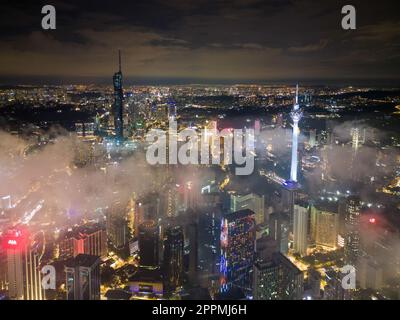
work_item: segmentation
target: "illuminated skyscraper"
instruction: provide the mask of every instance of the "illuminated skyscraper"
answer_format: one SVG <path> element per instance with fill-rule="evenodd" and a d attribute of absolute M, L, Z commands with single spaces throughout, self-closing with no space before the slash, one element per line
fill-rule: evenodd
<path fill-rule="evenodd" d="M 183 269 L 184 242 L 183 231 L 181 227 L 171 227 L 166 230 L 165 234 L 164 245 L 164 267 L 165 279 L 167 284 L 170 289 L 174 289 L 182 285 Z"/>
<path fill-rule="evenodd" d="M 69 259 L 66 263 L 65 269 L 66 279 L 67 300 L 100 300 L 100 258 L 96 256 L 84 254 L 80 254 L 73 258 Z"/>
<path fill-rule="evenodd" d="M 245 291 L 251 290 L 251 283 L 252 279 L 251 274 L 254 257 L 256 235 L 255 220 L 255 215 L 253 211 L 247 209 L 233 213 L 225 214 L 222 220 L 221 231 L 221 236 L 220 285 L 221 292 L 225 292 L 233 287 L 237 287 Z"/>
<path fill-rule="evenodd" d="M 308 208 L 306 204 L 296 204 L 294 207 L 294 224 L 293 228 L 294 238 L 294 251 L 304 257 L 307 253 L 307 244 L 308 222 Z"/>
<path fill-rule="evenodd" d="M 335 249 L 338 245 L 339 221 L 338 207 L 337 203 L 333 202 L 328 202 L 324 203 L 317 203 L 311 207 L 311 236 L 317 246 L 329 247 Z"/>
<path fill-rule="evenodd" d="M 27 237 L 21 230 L 14 229 L 12 230 L 8 230 L 3 240 L 3 247 L 7 254 L 8 274 L 8 280 L 9 298 L 17 300 L 22 300 L 24 297 L 24 276 L 23 261 L 24 253 L 26 249 Z"/>
<path fill-rule="evenodd" d="M 355 196 L 352 196 L 347 199 L 346 204 L 345 229 L 345 248 L 344 246 L 345 254 L 345 259 L 347 264 L 351 265 L 356 267 L 360 249 L 360 236 L 359 223 L 361 211 L 361 202 L 359 197 Z"/>
<path fill-rule="evenodd" d="M 285 214 L 277 212 L 270 215 L 269 226 L 269 235 L 277 242 L 278 246 L 278 250 L 285 255 L 289 254 L 288 253 L 290 224 L 289 226 L 289 218 Z"/>
<path fill-rule="evenodd" d="M 8 269 L 9 295 L 11 299 L 19 300 L 23 299 L 28 300 L 42 300 L 44 297 L 41 281 L 40 264 L 41 257 L 44 249 L 43 244 L 38 241 L 29 241 L 31 240 L 27 231 L 19 229 L 11 229 L 6 232 L 3 241 L 3 247 L 6 251 L 7 255 Z"/>
<path fill-rule="evenodd" d="M 128 242 L 129 238 L 129 234 L 128 225 L 126 220 L 125 217 L 121 216 L 115 216 L 109 215 L 107 218 L 107 232 L 108 238 L 112 244 L 115 249 L 121 249 L 125 247 Z"/>
<path fill-rule="evenodd" d="M 44 237 L 44 233 L 39 233 L 43 235 L 42 236 L 41 240 L 37 239 L 32 239 L 33 241 L 27 246 L 25 255 L 24 264 L 24 279 L 25 285 L 24 296 L 25 300 L 44 300 L 44 291 L 42 285 L 41 263 L 41 259 L 43 254 L 45 250 L 44 245 L 45 241 Z"/>
<path fill-rule="evenodd" d="M 301 300 L 303 295 L 304 277 L 303 273 L 287 258 L 281 253 L 273 250 L 275 241 L 271 238 L 263 239 L 267 245 L 267 249 L 265 251 L 265 245 L 261 247 L 263 253 L 259 252 L 259 248 L 257 248 L 257 260 L 254 264 L 253 271 L 253 296 L 255 300 Z M 258 242 L 256 247 L 259 247 Z"/>
<path fill-rule="evenodd" d="M 123 138 L 123 93 L 122 82 L 121 59 L 121 51 L 119 51 L 119 71 L 115 73 L 113 77 L 114 93 L 114 117 L 115 135 L 117 140 L 121 141 Z"/>

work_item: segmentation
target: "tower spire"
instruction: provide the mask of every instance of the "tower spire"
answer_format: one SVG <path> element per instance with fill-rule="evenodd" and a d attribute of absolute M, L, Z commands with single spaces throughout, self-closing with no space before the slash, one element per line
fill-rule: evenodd
<path fill-rule="evenodd" d="M 119 71 L 121 74 L 121 50 L 118 50 L 119 56 Z"/>

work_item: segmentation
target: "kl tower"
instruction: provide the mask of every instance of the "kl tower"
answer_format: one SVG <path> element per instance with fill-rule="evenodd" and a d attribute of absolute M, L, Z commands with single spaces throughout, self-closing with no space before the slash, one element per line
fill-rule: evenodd
<path fill-rule="evenodd" d="M 298 189 L 299 185 L 297 180 L 298 162 L 298 138 L 300 130 L 298 125 L 303 115 L 303 113 L 299 106 L 298 95 L 298 84 L 296 87 L 296 94 L 295 101 L 292 112 L 290 113 L 293 124 L 292 144 L 291 163 L 290 179 L 285 182 L 285 187 L 289 189 Z"/>

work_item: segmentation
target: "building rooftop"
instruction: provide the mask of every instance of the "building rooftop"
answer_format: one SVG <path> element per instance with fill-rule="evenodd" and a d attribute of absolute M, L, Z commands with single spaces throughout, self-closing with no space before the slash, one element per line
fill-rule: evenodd
<path fill-rule="evenodd" d="M 255 216 L 255 214 L 252 210 L 248 209 L 244 209 L 244 210 L 237 211 L 232 213 L 228 213 L 223 216 L 229 221 L 232 221 L 238 219 L 239 219 L 250 216 Z"/>
<path fill-rule="evenodd" d="M 100 264 L 100 258 L 99 256 L 84 254 L 80 254 L 73 258 L 66 260 L 66 264 L 65 262 L 66 267 L 74 267 L 78 266 L 85 267 L 92 267 L 93 265 Z"/>

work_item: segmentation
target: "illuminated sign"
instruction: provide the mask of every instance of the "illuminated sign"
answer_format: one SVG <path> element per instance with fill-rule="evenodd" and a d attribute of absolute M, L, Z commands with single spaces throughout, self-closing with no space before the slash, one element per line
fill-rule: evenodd
<path fill-rule="evenodd" d="M 8 230 L 5 234 L 2 240 L 2 245 L 3 249 L 8 250 L 20 250 L 24 248 L 28 238 L 28 234 L 25 230 L 15 229 L 11 229 L 13 230 Z"/>
<path fill-rule="evenodd" d="M 10 239 L 9 239 L 7 243 L 9 244 L 7 245 L 16 246 L 18 245 L 16 244 L 18 244 L 16 240 Z"/>

